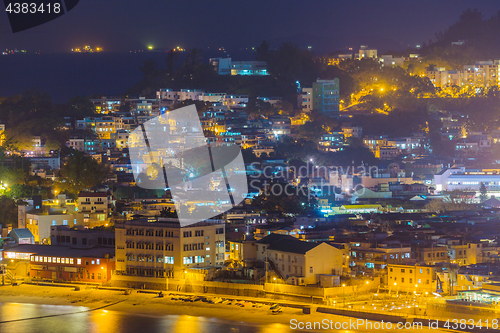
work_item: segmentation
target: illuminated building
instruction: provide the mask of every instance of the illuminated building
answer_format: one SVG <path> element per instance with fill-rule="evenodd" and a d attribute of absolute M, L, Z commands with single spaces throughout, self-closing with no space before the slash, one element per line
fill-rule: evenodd
<path fill-rule="evenodd" d="M 123 275 L 150 277 L 173 277 L 181 279 L 185 277 L 184 272 L 188 269 L 195 268 L 199 269 L 223 265 L 225 249 L 225 232 L 223 220 L 209 220 L 180 228 L 179 220 L 167 218 L 160 218 L 149 222 L 145 220 L 126 221 L 122 224 L 115 224 L 116 240 L 116 271 Z"/>
<path fill-rule="evenodd" d="M 395 57 L 392 55 L 383 55 L 380 57 L 380 61 L 382 65 L 382 66 L 397 67 L 402 67 L 404 63 L 405 59 L 404 57 Z"/>
<path fill-rule="evenodd" d="M 0 146 L 2 146 L 5 140 L 5 126 L 4 124 L 0 124 Z"/>
<path fill-rule="evenodd" d="M 183 89 L 177 90 L 165 88 L 156 92 L 156 96 L 160 103 L 160 107 L 165 106 L 170 106 L 176 103 L 181 102 L 185 100 L 202 100 L 198 97 L 200 96 L 206 91 L 199 89 Z"/>
<path fill-rule="evenodd" d="M 290 117 L 286 116 L 279 115 L 275 115 L 273 116 L 269 116 L 268 119 L 271 126 L 271 134 L 272 134 L 276 136 L 287 135 L 291 134 L 291 121 Z"/>
<path fill-rule="evenodd" d="M 35 196 L 32 200 L 28 200 L 28 205 L 18 205 L 18 226 L 21 228 L 28 228 L 33 235 L 36 243 L 50 244 L 50 230 L 51 226 L 62 225 L 72 226 L 83 225 L 83 214 L 79 213 L 74 201 L 70 199 L 66 199 L 66 195 L 58 195 L 56 199 L 42 200 L 40 196 Z"/>
<path fill-rule="evenodd" d="M 419 293 L 427 291 L 428 292 L 434 292 L 436 289 L 437 278 L 436 280 L 436 269 L 434 266 L 416 265 L 407 265 L 387 264 L 387 273 L 388 277 L 387 284 L 391 287 L 393 291 L 397 290 L 407 292 L 413 292 L 415 291 Z"/>
<path fill-rule="evenodd" d="M 66 146 L 87 154 L 94 154 L 100 151 L 101 151 L 100 141 L 96 138 L 85 138 L 81 136 L 77 135 L 70 137 L 70 139 L 66 142 Z"/>
<path fill-rule="evenodd" d="M 94 105 L 96 109 L 96 113 L 101 114 L 105 114 L 118 112 L 120 108 L 121 104 L 121 99 L 119 98 L 108 98 L 104 96 L 99 99 L 91 99 L 91 101 Z"/>
<path fill-rule="evenodd" d="M 499 85 L 500 65 L 500 60 L 492 60 L 488 61 L 479 61 L 472 65 L 465 65 L 463 70 L 447 70 L 443 67 L 437 67 L 430 71 L 426 71 L 426 75 L 434 85 L 436 87 L 443 87 L 441 88 L 456 86 L 460 87 L 468 85 L 477 89 L 482 88 L 486 88 Z"/>
<path fill-rule="evenodd" d="M 339 149 L 343 147 L 345 141 L 344 138 L 344 134 L 341 132 L 333 132 L 331 133 L 323 134 L 320 139 L 318 143 L 320 150 L 325 151 L 330 151 L 334 152 L 339 150 Z"/>
<path fill-rule="evenodd" d="M 457 190 L 466 190 L 479 191 L 482 182 L 486 186 L 488 193 L 496 193 L 500 192 L 500 169 L 473 169 L 462 167 L 455 167 L 453 168 L 446 168 L 440 171 L 438 174 L 434 175 L 434 181 L 437 192 Z"/>
<path fill-rule="evenodd" d="M 301 102 L 300 104 L 302 108 L 303 111 L 308 112 L 312 111 L 313 107 L 312 100 L 312 88 L 302 88 L 302 91 L 300 95 L 298 96 L 301 98 Z"/>
<path fill-rule="evenodd" d="M 410 260 L 411 252 L 411 247 L 402 244 L 370 243 L 352 243 L 350 247 L 350 264 L 351 270 L 360 273 L 362 272 L 376 276 L 384 272 L 387 266 L 391 264 L 404 264 Z"/>
<path fill-rule="evenodd" d="M 234 61 L 230 58 L 210 58 L 209 62 L 214 68 L 218 75 L 269 75 L 267 71 L 267 63 L 264 61 Z"/>
<path fill-rule="evenodd" d="M 356 138 L 362 138 L 362 127 L 356 126 L 349 126 L 345 125 L 347 126 L 342 126 L 342 132 L 345 138 L 355 137 Z"/>
<path fill-rule="evenodd" d="M 339 116 L 339 80 L 340 79 L 336 78 L 332 80 L 318 80 L 313 83 L 312 92 L 312 108 L 328 116 Z"/>
<path fill-rule="evenodd" d="M 231 58 L 212 58 L 210 59 L 209 60 L 210 64 L 214 67 L 218 75 L 231 75 Z"/>
<path fill-rule="evenodd" d="M 375 49 L 369 49 L 368 46 L 362 44 L 359 50 L 359 59 L 366 58 L 371 58 L 376 59 L 377 57 L 377 50 Z"/>
<path fill-rule="evenodd" d="M 30 273 L 29 276 L 32 280 L 54 280 L 76 282 L 88 282 L 104 284 L 110 280 L 115 267 L 115 263 L 113 259 L 114 249 L 106 248 L 79 249 L 61 246 L 31 245 L 19 245 L 4 252 L 4 258 L 25 262 L 29 262 Z"/>
<path fill-rule="evenodd" d="M 273 272 L 276 276 L 290 284 L 298 285 L 311 284 L 315 284 L 319 282 L 321 275 L 343 275 L 343 254 L 341 250 L 327 243 L 317 243 L 302 241 L 290 236 L 273 233 L 256 242 L 257 260 L 268 263 L 268 270 Z"/>
<path fill-rule="evenodd" d="M 78 195 L 78 208 L 80 212 L 84 215 L 83 222 L 85 226 L 92 227 L 106 225 L 109 221 L 109 217 L 111 214 L 112 202 L 112 198 L 111 193 L 107 191 L 103 192 L 99 192 L 80 192 Z"/>
<path fill-rule="evenodd" d="M 434 264 L 437 262 L 449 262 L 450 260 L 448 254 L 447 248 L 442 246 L 428 246 L 426 247 L 422 246 L 418 246 L 413 248 L 413 252 L 412 257 L 416 259 L 420 262 L 423 262 L 428 265 Z"/>
<path fill-rule="evenodd" d="M 18 245 L 27 244 L 35 244 L 35 240 L 33 235 L 28 228 L 15 228 L 9 233 L 9 237 Z"/>

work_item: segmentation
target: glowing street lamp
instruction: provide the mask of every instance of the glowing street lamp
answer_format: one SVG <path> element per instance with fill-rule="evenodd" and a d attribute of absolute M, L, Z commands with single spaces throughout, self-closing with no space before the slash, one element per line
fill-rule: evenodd
<path fill-rule="evenodd" d="M 345 309 L 345 284 L 342 284 L 343 290 L 343 306 Z"/>

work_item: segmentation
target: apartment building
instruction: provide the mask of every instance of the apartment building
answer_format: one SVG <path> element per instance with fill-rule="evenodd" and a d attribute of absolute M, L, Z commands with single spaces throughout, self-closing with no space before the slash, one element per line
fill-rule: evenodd
<path fill-rule="evenodd" d="M 411 259 L 411 247 L 402 244 L 368 243 L 352 243 L 350 247 L 350 265 L 351 271 L 358 273 L 362 273 L 374 276 L 381 275 L 389 264 L 404 264 Z"/>
<path fill-rule="evenodd" d="M 313 82 L 312 93 L 312 108 L 326 115 L 331 116 L 339 116 L 339 80 L 340 79 L 336 78 L 332 80 L 321 80 L 319 79 L 315 82 Z"/>
<path fill-rule="evenodd" d="M 499 82 L 500 66 L 500 60 L 490 60 L 488 61 L 479 61 L 472 65 L 465 65 L 463 70 L 447 70 L 443 67 L 438 67 L 426 72 L 426 75 L 434 85 L 436 87 L 440 87 L 442 88 L 456 86 L 460 87 L 470 85 L 468 86 L 479 88 L 488 88 L 492 86 L 498 86 Z"/>
<path fill-rule="evenodd" d="M 343 275 L 343 251 L 327 243 L 318 243 L 302 241 L 288 235 L 276 234 L 271 234 L 256 242 L 257 260 L 268 264 L 267 270 L 278 277 L 290 284 L 295 284 L 305 285 L 319 283 L 321 275 Z"/>
<path fill-rule="evenodd" d="M 448 262 L 450 261 L 446 247 L 438 246 L 416 246 L 418 247 L 413 247 L 412 252 L 412 258 L 416 259 L 420 262 L 424 263 L 427 265 L 432 265 L 436 263 L 443 262 Z"/>
<path fill-rule="evenodd" d="M 393 290 L 397 290 L 405 292 L 426 292 L 430 293 L 435 292 L 437 280 L 436 277 L 436 269 L 434 266 L 418 265 L 409 265 L 387 264 L 387 278 L 388 276 L 387 285 Z"/>
<path fill-rule="evenodd" d="M 28 228 L 33 235 L 35 243 L 50 244 L 50 230 L 52 226 L 63 225 L 71 227 L 81 225 L 83 225 L 83 221 L 84 215 L 78 212 L 75 201 L 67 199 L 65 195 L 58 195 L 56 199 L 42 200 L 41 196 L 34 196 L 32 200 L 27 200 L 27 204 L 18 205 L 18 226 L 21 228 Z"/>
<path fill-rule="evenodd" d="M 104 247 L 115 248 L 115 232 L 111 230 L 89 229 L 85 229 L 81 226 L 71 228 L 65 225 L 51 226 L 51 234 L 50 232 L 51 245 L 61 246 L 65 246 L 73 248 L 85 248 Z"/>
<path fill-rule="evenodd" d="M 127 221 L 121 224 L 115 224 L 116 256 L 116 269 L 118 274 L 134 276 L 142 276 L 162 278 L 167 277 L 184 278 L 188 269 L 200 269 L 204 268 L 222 266 L 224 262 L 225 248 L 225 228 L 222 220 L 208 220 L 185 227 L 181 227 L 177 219 L 160 218 L 160 219 Z"/>
<path fill-rule="evenodd" d="M 78 207 L 79 211 L 84 215 L 84 224 L 89 227 L 94 227 L 98 226 L 105 225 L 109 222 L 109 217 L 111 213 L 113 202 L 112 194 L 108 191 L 84 191 L 79 193 L 78 198 Z"/>

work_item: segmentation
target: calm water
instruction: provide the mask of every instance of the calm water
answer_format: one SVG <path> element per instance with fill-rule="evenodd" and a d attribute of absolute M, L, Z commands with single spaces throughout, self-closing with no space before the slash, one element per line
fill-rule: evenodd
<path fill-rule="evenodd" d="M 160 317 L 155 317 L 136 315 L 108 310 L 101 310 L 89 311 L 87 307 L 69 306 L 39 305 L 20 303 L 0 303 L 0 332 L 9 333 L 43 333 L 47 332 L 54 333 L 85 333 L 89 332 L 118 333 L 154 333 L 158 332 L 179 333 L 278 333 L 292 332 L 289 328 L 278 324 L 261 326 L 244 323 L 230 323 L 211 318 L 171 315 Z M 54 315 L 51 317 L 23 320 L 27 318 L 33 318 Z"/>

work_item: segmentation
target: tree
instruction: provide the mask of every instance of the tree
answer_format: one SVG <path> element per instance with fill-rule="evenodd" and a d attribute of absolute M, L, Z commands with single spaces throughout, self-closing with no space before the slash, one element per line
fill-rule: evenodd
<path fill-rule="evenodd" d="M 158 66 L 157 62 L 154 59 L 150 58 L 150 59 L 143 61 L 143 63 L 139 68 L 143 74 L 146 79 L 150 78 L 153 74 L 154 75 L 157 70 Z"/>
<path fill-rule="evenodd" d="M 487 198 L 487 189 L 484 183 L 482 182 L 481 181 L 479 190 L 480 194 L 480 201 L 482 202 L 486 200 Z"/>
<path fill-rule="evenodd" d="M 286 183 L 272 183 L 267 186 L 260 195 L 253 200 L 253 205 L 266 212 L 274 211 L 278 211 L 282 213 L 295 214 L 300 214 L 315 208 L 317 204 L 316 198 L 312 197 L 306 188 L 298 188 Z"/>
<path fill-rule="evenodd" d="M 94 115 L 96 110 L 94 105 L 89 98 L 85 97 L 78 96 L 70 99 L 67 105 L 67 114 L 64 116 L 69 116 L 75 119 L 80 119 L 85 117 Z"/>
<path fill-rule="evenodd" d="M 297 137 L 300 138 L 312 141 L 317 143 L 321 137 L 322 135 L 326 133 L 326 131 L 324 127 L 324 123 L 320 121 L 309 121 L 299 127 L 298 130 L 299 133 Z"/>
<path fill-rule="evenodd" d="M 12 224 L 13 228 L 17 228 L 18 222 L 17 224 L 18 219 L 17 212 L 17 205 L 15 200 L 6 196 L 0 196 L 0 224 L 3 228 L 8 224 Z"/>
<path fill-rule="evenodd" d="M 160 217 L 165 218 L 178 218 L 176 211 L 170 207 L 164 207 L 160 212 Z"/>
<path fill-rule="evenodd" d="M 269 60 L 270 44 L 269 42 L 264 40 L 256 49 L 255 53 L 255 57 L 257 61 L 267 61 Z"/>
<path fill-rule="evenodd" d="M 434 71 L 434 70 L 436 66 L 436 64 L 431 63 L 430 62 L 426 68 L 426 71 Z"/>
<path fill-rule="evenodd" d="M 469 189 L 460 190 L 456 190 L 448 191 L 444 192 L 445 199 L 435 199 L 430 201 L 424 208 L 428 210 L 440 213 L 448 211 L 464 210 L 469 209 L 473 206 L 474 200 L 476 193 Z"/>
<path fill-rule="evenodd" d="M 66 191 L 72 194 L 76 197 L 83 189 L 94 187 L 104 182 L 111 173 L 110 169 L 107 165 L 100 163 L 92 157 L 85 156 L 84 153 L 77 151 L 73 151 L 59 171 L 59 177 L 61 180 L 57 186 L 60 187 L 61 191 Z"/>
<path fill-rule="evenodd" d="M 169 51 L 165 60 L 167 66 L 166 70 L 167 74 L 171 76 L 174 75 L 175 71 L 175 65 L 179 57 L 179 53 L 173 49 Z"/>

